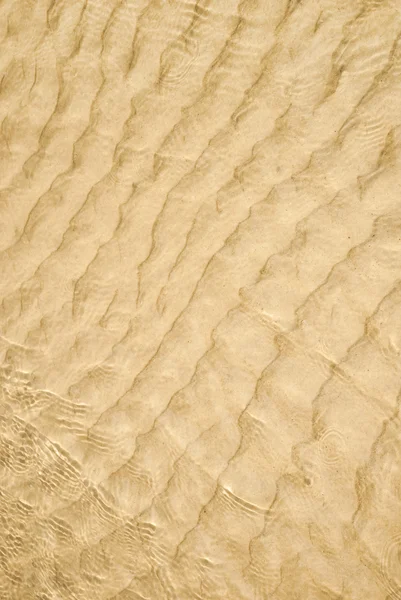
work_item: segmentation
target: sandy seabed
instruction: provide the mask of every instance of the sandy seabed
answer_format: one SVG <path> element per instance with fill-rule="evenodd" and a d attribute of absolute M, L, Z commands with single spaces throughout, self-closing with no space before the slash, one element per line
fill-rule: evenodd
<path fill-rule="evenodd" d="M 2 0 L 0 12 L 0 600 L 400 600 L 401 593 L 401 0 Z"/>

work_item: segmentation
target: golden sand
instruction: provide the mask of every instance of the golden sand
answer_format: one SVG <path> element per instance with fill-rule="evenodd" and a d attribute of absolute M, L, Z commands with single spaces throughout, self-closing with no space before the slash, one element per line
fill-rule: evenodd
<path fill-rule="evenodd" d="M 2 0 L 0 10 L 0 600 L 401 600 L 401 4 L 400 0 Z"/>

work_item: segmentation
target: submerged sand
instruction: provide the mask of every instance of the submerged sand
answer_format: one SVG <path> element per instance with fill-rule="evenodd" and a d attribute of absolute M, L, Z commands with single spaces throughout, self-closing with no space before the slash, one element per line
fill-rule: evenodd
<path fill-rule="evenodd" d="M 2 0 L 0 10 L 0 599 L 14 600 L 399 600 L 401 589 L 401 3 L 394 0 Z"/>

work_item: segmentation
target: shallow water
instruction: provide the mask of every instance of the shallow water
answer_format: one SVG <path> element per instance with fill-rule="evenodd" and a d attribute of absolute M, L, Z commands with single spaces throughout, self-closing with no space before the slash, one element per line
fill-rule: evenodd
<path fill-rule="evenodd" d="M 401 9 L 394 0 L 240 0 L 37 0 L 6 0 L 0 4 L 0 598 L 6 600 L 401 600 L 401 200 Z"/>

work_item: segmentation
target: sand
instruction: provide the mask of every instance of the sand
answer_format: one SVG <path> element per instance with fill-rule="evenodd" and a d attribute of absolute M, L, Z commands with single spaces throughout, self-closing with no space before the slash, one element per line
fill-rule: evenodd
<path fill-rule="evenodd" d="M 400 600 L 401 593 L 401 2 L 386 0 L 2 0 L 0 10 L 0 599 L 14 600 Z"/>

